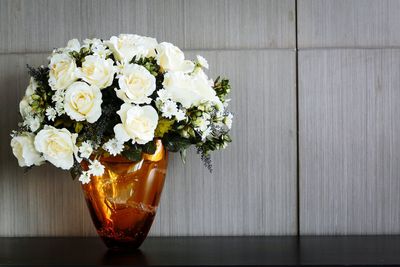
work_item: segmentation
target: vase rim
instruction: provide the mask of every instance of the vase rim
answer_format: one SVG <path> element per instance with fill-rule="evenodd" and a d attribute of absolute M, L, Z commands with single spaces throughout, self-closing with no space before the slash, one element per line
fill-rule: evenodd
<path fill-rule="evenodd" d="M 160 159 L 164 156 L 160 156 L 163 154 L 168 152 L 165 150 L 161 140 L 157 138 L 156 142 L 157 148 L 154 154 L 148 154 L 143 152 L 141 155 L 141 159 L 137 161 L 133 161 L 129 159 L 122 155 L 115 155 L 117 156 L 109 155 L 104 155 L 100 156 L 100 160 L 105 162 L 116 163 L 134 163 L 139 162 L 144 159 L 150 159 L 148 160 L 156 159 Z"/>

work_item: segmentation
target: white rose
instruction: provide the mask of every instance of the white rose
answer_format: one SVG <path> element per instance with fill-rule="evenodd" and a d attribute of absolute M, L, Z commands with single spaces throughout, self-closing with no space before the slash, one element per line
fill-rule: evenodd
<path fill-rule="evenodd" d="M 67 88 L 70 85 L 79 78 L 76 75 L 77 67 L 75 62 L 73 58 L 66 54 L 55 54 L 50 58 L 49 70 L 50 68 L 49 75 L 49 84 L 53 90 L 58 90 Z"/>
<path fill-rule="evenodd" d="M 165 89 L 171 97 L 173 101 L 181 103 L 183 107 L 188 108 L 194 105 L 199 105 L 203 101 L 208 101 L 216 103 L 220 102 L 206 75 L 201 70 L 192 75 L 188 75 L 181 72 L 169 72 L 165 75 L 163 85 Z"/>
<path fill-rule="evenodd" d="M 201 102 L 202 101 L 209 101 L 214 103 L 218 105 L 219 106 L 223 106 L 220 100 L 216 95 L 216 93 L 213 87 L 214 83 L 212 79 L 209 79 L 202 69 L 197 69 L 191 76 L 193 79 L 194 87 L 193 89 L 195 93 L 199 96 Z M 196 106 L 200 103 L 196 102 Z"/>
<path fill-rule="evenodd" d="M 185 60 L 184 53 L 177 47 L 170 43 L 162 42 L 156 47 L 157 53 L 156 57 L 157 61 L 157 64 L 161 66 L 165 71 L 181 71 L 187 73 L 193 71 L 195 64 L 191 61 Z"/>
<path fill-rule="evenodd" d="M 96 56 L 90 55 L 86 56 L 82 64 L 82 67 L 77 71 L 78 77 L 92 85 L 94 85 L 102 89 L 111 85 L 113 81 L 114 76 L 116 69 L 113 63 L 114 63 L 112 59 L 107 59 Z"/>
<path fill-rule="evenodd" d="M 57 167 L 67 170 L 73 166 L 74 160 L 74 153 L 76 149 L 75 145 L 77 136 L 77 134 L 71 134 L 66 128 L 58 129 L 51 126 L 46 125 L 43 129 L 39 131 L 35 138 L 34 143 L 36 150 L 42 153 L 45 159 Z"/>
<path fill-rule="evenodd" d="M 199 55 L 197 55 L 197 60 L 198 64 L 201 64 L 199 65 L 207 69 L 209 68 L 209 65 L 206 59 L 203 57 Z"/>
<path fill-rule="evenodd" d="M 142 57 L 155 57 L 156 53 L 155 50 L 158 44 L 157 40 L 154 38 L 143 36 L 135 35 L 136 41 L 136 45 L 142 49 L 140 50 L 144 51 L 142 53 L 137 55 L 139 58 Z"/>
<path fill-rule="evenodd" d="M 65 48 L 66 51 L 74 51 L 79 52 L 81 48 L 80 42 L 76 39 L 73 39 L 69 40 L 66 47 Z"/>
<path fill-rule="evenodd" d="M 115 137 L 118 141 L 122 143 L 127 141 L 131 139 L 133 143 L 144 144 L 154 139 L 154 132 L 157 126 L 158 122 L 158 115 L 155 109 L 151 106 L 137 106 L 125 103 L 121 107 L 121 109 L 117 112 L 121 119 L 122 123 L 118 124 L 114 127 Z"/>
<path fill-rule="evenodd" d="M 26 89 L 25 96 L 30 96 L 34 94 L 38 86 L 37 82 L 36 81 L 32 76 L 30 79 L 30 82 L 27 88 Z"/>
<path fill-rule="evenodd" d="M 19 166 L 22 167 L 26 166 L 28 167 L 33 165 L 40 166 L 44 161 L 43 157 L 40 154 L 34 147 L 34 140 L 35 136 L 31 133 L 26 132 L 21 135 L 13 137 L 11 141 L 11 145 L 14 156 L 17 158 Z"/>
<path fill-rule="evenodd" d="M 156 88 L 156 80 L 154 76 L 144 67 L 136 64 L 128 64 L 123 68 L 122 73 L 118 78 L 118 83 L 121 90 L 116 90 L 117 96 L 125 102 L 139 104 L 147 103 L 148 105 L 151 101 L 151 98 L 148 97 L 153 93 Z"/>
<path fill-rule="evenodd" d="M 90 123 L 95 123 L 101 115 L 101 110 L 102 96 L 101 92 L 99 88 L 93 85 L 89 85 L 83 82 L 76 82 L 67 88 L 65 94 L 64 105 L 64 109 L 67 114 L 74 120 L 78 121 L 82 121 L 86 120 Z"/>
<path fill-rule="evenodd" d="M 157 45 L 157 41 L 153 38 L 136 35 L 128 34 L 120 34 L 118 37 L 114 36 L 109 39 L 111 40 L 104 42 L 110 49 L 113 53 L 115 58 L 120 61 L 126 62 L 130 62 L 135 55 L 138 58 L 143 57 L 152 56 L 156 55 L 154 50 Z"/>
<path fill-rule="evenodd" d="M 30 101 L 29 97 L 25 96 L 20 102 L 19 104 L 19 108 L 21 116 L 24 119 L 30 114 L 32 113 L 32 109 L 29 102 Z"/>

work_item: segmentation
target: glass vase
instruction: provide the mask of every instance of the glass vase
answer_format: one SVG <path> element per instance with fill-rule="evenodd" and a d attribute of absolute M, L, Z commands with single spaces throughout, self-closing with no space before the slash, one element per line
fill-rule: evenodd
<path fill-rule="evenodd" d="M 168 163 L 168 155 L 161 142 L 157 140 L 157 151 L 152 155 L 146 154 L 142 154 L 142 159 L 136 162 L 132 162 L 121 156 L 111 157 L 102 157 L 98 159 L 105 167 L 105 173 L 101 176 L 92 176 L 90 183 L 82 185 L 84 194 L 91 217 L 99 235 L 108 248 L 138 248 L 145 239 L 150 229 L 156 213 L 163 187 Z M 82 162 L 83 169 L 87 169 L 87 162 Z"/>

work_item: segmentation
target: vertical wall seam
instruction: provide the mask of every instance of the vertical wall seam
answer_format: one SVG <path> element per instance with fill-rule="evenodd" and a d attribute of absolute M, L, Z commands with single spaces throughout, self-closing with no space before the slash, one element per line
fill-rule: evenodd
<path fill-rule="evenodd" d="M 297 236 L 300 236 L 300 164 L 299 141 L 299 81 L 298 58 L 298 4 L 298 0 L 295 0 L 295 69 L 295 75 L 296 75 L 295 79 L 296 101 L 296 179 L 297 177 L 296 186 L 296 197 L 297 201 L 296 205 L 297 205 L 296 211 L 297 227 Z"/>

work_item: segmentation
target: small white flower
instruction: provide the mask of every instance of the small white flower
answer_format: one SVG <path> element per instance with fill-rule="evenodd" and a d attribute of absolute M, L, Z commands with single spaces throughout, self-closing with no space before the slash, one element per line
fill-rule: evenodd
<path fill-rule="evenodd" d="M 58 115 L 62 116 L 65 112 L 64 107 L 64 103 L 63 103 L 65 96 L 65 90 L 57 90 L 53 96 L 52 95 L 52 100 L 55 104 L 55 106 L 54 108 Z"/>
<path fill-rule="evenodd" d="M 183 110 L 179 110 L 175 113 L 175 117 L 177 121 L 181 121 L 186 119 L 186 115 L 185 112 L 181 111 Z"/>
<path fill-rule="evenodd" d="M 79 181 L 83 184 L 87 184 L 91 181 L 89 172 L 82 172 L 82 173 L 79 178 Z"/>
<path fill-rule="evenodd" d="M 113 156 L 115 156 L 119 154 L 123 151 L 124 147 L 123 143 L 118 141 L 116 138 L 112 138 L 103 145 L 103 148 L 107 151 Z"/>
<path fill-rule="evenodd" d="M 172 117 L 173 116 L 178 112 L 176 103 L 170 100 L 167 100 L 163 105 L 161 110 L 163 115 L 163 117 L 171 119 Z"/>
<path fill-rule="evenodd" d="M 197 59 L 198 63 L 199 64 L 203 67 L 207 69 L 209 68 L 209 65 L 206 59 L 203 57 L 199 55 L 197 55 Z"/>
<path fill-rule="evenodd" d="M 91 46 L 91 49 L 94 55 L 102 58 L 106 58 L 108 56 L 112 54 L 112 53 L 104 44 L 100 39 L 95 38 L 93 39 L 86 39 L 82 42 L 84 42 L 84 46 L 88 48 Z"/>
<path fill-rule="evenodd" d="M 57 111 L 53 108 L 52 107 L 48 107 L 46 110 L 46 115 L 49 121 L 54 121 L 57 115 Z"/>
<path fill-rule="evenodd" d="M 93 149 L 90 143 L 91 142 L 86 141 L 84 142 L 83 142 L 79 148 L 79 152 L 81 157 L 85 158 L 89 158 L 93 151 Z"/>
<path fill-rule="evenodd" d="M 93 46 L 102 45 L 102 41 L 101 40 L 97 38 L 92 38 L 94 39 L 87 39 L 83 40 L 84 45 L 82 46 L 87 47 L 89 47 L 91 44 L 93 48 Z"/>
<path fill-rule="evenodd" d="M 233 120 L 232 121 L 233 117 L 233 114 L 231 113 L 229 113 L 228 116 L 227 115 L 224 119 L 224 124 L 229 128 L 227 129 L 231 129 Z"/>
<path fill-rule="evenodd" d="M 157 90 L 158 98 L 161 102 L 165 102 L 169 99 L 171 99 L 171 95 L 167 90 L 163 89 L 162 89 L 158 91 Z"/>
<path fill-rule="evenodd" d="M 202 132 L 206 131 L 208 127 L 210 124 L 210 115 L 206 113 L 203 113 L 203 116 L 196 119 L 194 123 L 198 131 Z"/>
<path fill-rule="evenodd" d="M 65 114 L 65 111 L 63 102 L 57 102 L 55 106 L 55 109 L 58 115 L 62 115 Z"/>
<path fill-rule="evenodd" d="M 23 123 L 23 125 L 27 126 L 32 132 L 34 132 L 39 129 L 40 125 L 43 120 L 40 116 L 36 116 L 28 115 L 25 119 Z"/>
<path fill-rule="evenodd" d="M 89 167 L 89 171 L 88 171 L 90 175 L 96 176 L 100 176 L 104 174 L 105 167 L 97 160 L 94 160 L 89 163 L 91 163 Z"/>
<path fill-rule="evenodd" d="M 205 141 L 207 138 L 212 132 L 211 127 L 209 127 L 203 131 L 201 135 L 202 141 Z"/>
<path fill-rule="evenodd" d="M 98 46 L 93 46 L 92 49 L 94 55 L 99 57 L 101 58 L 105 58 L 113 53 L 108 49 L 107 48 L 106 46 L 100 45 Z"/>
<path fill-rule="evenodd" d="M 55 102 L 62 102 L 64 100 L 65 94 L 65 90 L 57 90 L 52 97 L 52 101 Z"/>

